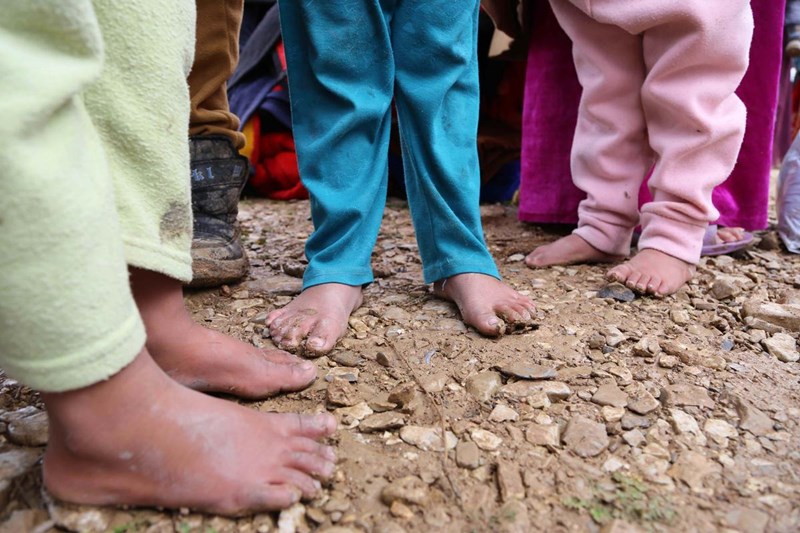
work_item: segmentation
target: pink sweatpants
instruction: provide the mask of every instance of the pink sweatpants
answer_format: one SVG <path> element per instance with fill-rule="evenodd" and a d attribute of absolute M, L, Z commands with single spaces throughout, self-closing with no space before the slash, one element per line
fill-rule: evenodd
<path fill-rule="evenodd" d="M 560 23 L 573 42 L 574 62 L 583 89 L 571 159 L 574 184 L 588 194 L 579 207 L 579 225 L 575 233 L 605 253 L 628 256 L 633 229 L 638 223 L 643 227 L 638 249 L 656 249 L 690 263 L 698 262 L 707 224 L 720 216 L 711 202 L 712 190 L 726 179 L 734 166 L 743 138 L 747 110 L 734 92 L 746 71 L 753 24 L 749 0 L 549 0 Z M 651 168 L 654 172 L 649 183 L 654 200 L 638 209 L 637 202 L 640 185 Z"/>

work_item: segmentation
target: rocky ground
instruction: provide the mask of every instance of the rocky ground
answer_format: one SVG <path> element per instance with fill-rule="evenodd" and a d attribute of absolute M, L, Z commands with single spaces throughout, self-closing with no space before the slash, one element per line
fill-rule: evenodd
<path fill-rule="evenodd" d="M 37 395 L 5 378 L 0 399 L 0 503 L 5 504 L 0 531 L 227 532 L 308 531 L 397 533 L 404 531 L 486 532 L 569 531 L 689 531 L 791 532 L 800 530 L 800 368 L 795 340 L 800 330 L 800 258 L 781 251 L 775 233 L 763 233 L 757 247 L 738 255 L 704 259 L 693 283 L 666 300 L 635 298 L 622 287 L 605 287 L 602 267 L 588 266 L 531 270 L 523 266 L 523 254 L 557 235 L 517 222 L 513 207 L 484 206 L 487 240 L 508 282 L 538 302 L 538 327 L 515 332 L 497 340 L 483 338 L 463 326 L 454 307 L 431 296 L 423 281 L 408 210 L 403 203 L 390 202 L 373 261 L 378 280 L 366 290 L 365 304 L 351 319 L 349 333 L 333 354 L 316 360 L 320 379 L 309 390 L 250 406 L 260 410 L 303 411 L 330 410 L 342 424 L 334 440 L 340 456 L 338 471 L 322 497 L 277 514 L 234 520 L 183 513 L 79 508 L 53 503 L 41 490 L 39 462 L 46 436 L 46 418 Z M 267 312 L 288 302 L 299 290 L 304 263 L 303 242 L 310 228 L 307 203 L 247 201 L 242 214 L 254 269 L 248 282 L 186 296 L 196 320 L 260 346 L 271 346 L 262 326 Z"/>

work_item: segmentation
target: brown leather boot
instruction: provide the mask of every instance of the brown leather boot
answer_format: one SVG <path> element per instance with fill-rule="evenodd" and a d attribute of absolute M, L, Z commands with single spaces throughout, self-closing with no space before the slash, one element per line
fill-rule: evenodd
<path fill-rule="evenodd" d="M 190 136 L 191 174 L 191 191 L 194 222 L 194 230 L 191 252 L 193 263 L 193 278 L 189 287 L 212 287 L 238 281 L 245 277 L 249 269 L 249 263 L 241 242 L 237 219 L 239 198 L 248 176 L 248 160 L 240 155 L 226 136 Z"/>

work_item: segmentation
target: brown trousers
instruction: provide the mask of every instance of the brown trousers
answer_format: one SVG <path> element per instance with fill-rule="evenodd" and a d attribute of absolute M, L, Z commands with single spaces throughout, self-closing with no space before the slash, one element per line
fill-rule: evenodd
<path fill-rule="evenodd" d="M 197 14 L 197 25 L 195 59 L 188 81 L 190 87 L 191 109 L 189 135 L 226 135 L 232 140 L 237 149 L 241 149 L 245 143 L 245 137 L 239 130 L 239 118 L 230 112 L 228 100 L 226 83 L 236 68 L 238 61 L 239 35 L 242 20 L 244 0 L 196 0 Z"/>

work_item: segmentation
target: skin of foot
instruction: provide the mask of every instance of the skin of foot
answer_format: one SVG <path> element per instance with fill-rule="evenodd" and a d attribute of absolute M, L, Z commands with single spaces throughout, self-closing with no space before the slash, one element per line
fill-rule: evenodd
<path fill-rule="evenodd" d="M 338 341 L 347 331 L 349 317 L 363 303 L 362 286 L 353 286 L 336 283 L 326 283 L 307 288 L 288 305 L 269 314 L 266 321 L 272 340 L 280 348 L 312 357 L 320 356 L 330 352 Z"/>
<path fill-rule="evenodd" d="M 526 265 L 532 268 L 537 268 L 560 265 L 567 265 L 585 263 L 602 263 L 617 262 L 625 258 L 605 253 L 592 246 L 582 238 L 573 234 L 561 238 L 552 243 L 538 247 L 525 258 Z"/>
<path fill-rule="evenodd" d="M 695 266 L 660 251 L 652 249 L 642 249 L 630 260 L 609 270 L 607 274 L 607 279 L 621 283 L 638 292 L 661 297 L 675 293 L 695 275 Z"/>
<path fill-rule="evenodd" d="M 145 348 L 131 364 L 109 379 L 86 388 L 64 393 L 42 393 L 50 420 L 49 439 L 43 467 L 45 487 L 55 498 L 78 504 L 152 506 L 176 509 L 184 507 L 197 511 L 233 516 L 286 508 L 301 499 L 314 497 L 321 488 L 320 480 L 330 478 L 335 466 L 335 452 L 318 441 L 334 434 L 337 421 L 329 414 L 310 415 L 263 413 L 191 390 L 170 379 L 150 357 Z"/>
<path fill-rule="evenodd" d="M 159 366 L 172 378 L 182 384 L 199 391 L 225 393 L 248 399 L 262 399 L 279 393 L 304 389 L 317 378 L 316 365 L 280 350 L 263 350 L 195 323 L 185 308 L 181 282 L 158 273 L 139 269 L 130 269 L 131 288 L 147 332 L 147 349 Z"/>
<path fill-rule="evenodd" d="M 745 230 L 739 227 L 718 227 L 715 240 L 717 244 L 724 243 L 740 241 L 744 238 Z"/>
<path fill-rule="evenodd" d="M 504 334 L 508 326 L 516 327 L 531 324 L 536 312 L 535 306 L 532 301 L 501 281 L 489 275 L 477 273 L 463 273 L 433 283 L 433 290 L 435 295 L 454 302 L 457 306 L 465 323 L 472 326 L 482 334 L 488 336 L 498 336 Z"/>

